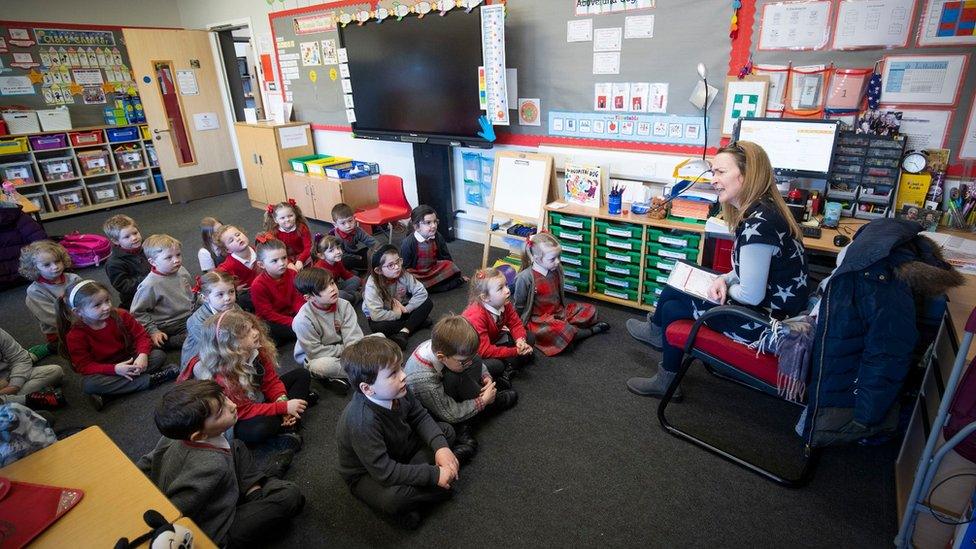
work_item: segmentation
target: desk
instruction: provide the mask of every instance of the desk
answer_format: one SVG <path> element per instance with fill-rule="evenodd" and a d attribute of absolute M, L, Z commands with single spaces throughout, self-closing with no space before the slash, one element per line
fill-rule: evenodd
<path fill-rule="evenodd" d="M 69 547 L 83 545 L 93 547 L 112 547 L 120 537 L 132 539 L 150 530 L 141 517 L 147 509 L 156 509 L 167 519 L 172 520 L 180 515 L 178 510 L 122 452 L 98 426 L 89 428 L 22 459 L 0 470 L 0 476 L 25 482 L 81 489 L 85 492 L 83 499 L 71 510 L 33 541 L 32 547 Z M 187 517 L 177 521 L 193 531 L 195 546 L 201 548 L 215 547 L 212 541 Z"/>
<path fill-rule="evenodd" d="M 40 208 L 20 193 L 15 193 L 14 195 L 18 202 L 21 206 L 24 213 L 32 216 L 41 224 L 40 212 Z"/>

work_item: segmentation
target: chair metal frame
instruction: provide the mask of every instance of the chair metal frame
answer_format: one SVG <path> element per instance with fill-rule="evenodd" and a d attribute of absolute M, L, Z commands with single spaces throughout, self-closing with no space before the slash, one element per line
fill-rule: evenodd
<path fill-rule="evenodd" d="M 766 468 L 707 441 L 672 424 L 666 416 L 666 410 L 685 375 L 694 361 L 699 359 L 710 374 L 740 384 L 768 397 L 780 399 L 758 387 L 715 371 L 712 364 L 719 364 L 736 371 L 759 386 L 771 388 L 767 382 L 737 368 L 724 360 L 696 348 L 695 343 L 700 328 L 710 319 L 723 315 L 734 315 L 770 327 L 769 319 L 748 308 L 734 305 L 726 305 L 713 308 L 707 311 L 694 322 L 684 346 L 684 356 L 674 379 L 668 388 L 658 407 L 657 415 L 662 428 L 671 435 L 691 443 L 779 485 L 792 488 L 802 487 L 810 481 L 819 456 L 819 450 L 807 445 L 804 451 L 803 466 L 799 474 L 794 477 L 784 477 Z M 802 404 L 790 403 L 802 407 Z"/>

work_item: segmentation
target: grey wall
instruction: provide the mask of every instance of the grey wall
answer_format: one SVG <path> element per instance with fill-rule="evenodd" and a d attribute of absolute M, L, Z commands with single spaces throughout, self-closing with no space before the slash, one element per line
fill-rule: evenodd
<path fill-rule="evenodd" d="M 179 4 L 176 0 L 130 0 L 123 2 L 115 0 L 0 0 L 0 19 L 14 21 L 27 21 L 128 26 L 182 27 Z M 204 5 L 209 4 L 209 0 L 198 0 L 193 3 Z"/>

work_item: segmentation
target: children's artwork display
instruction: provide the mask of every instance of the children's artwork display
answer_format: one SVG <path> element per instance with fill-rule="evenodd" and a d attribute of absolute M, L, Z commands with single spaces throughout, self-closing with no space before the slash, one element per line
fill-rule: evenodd
<path fill-rule="evenodd" d="M 304 42 L 300 43 L 300 51 L 302 66 L 317 66 L 322 64 L 321 57 L 320 43 L 317 40 L 312 42 Z"/>
<path fill-rule="evenodd" d="M 564 171 L 564 197 L 568 202 L 588 207 L 599 208 L 601 201 L 601 187 L 602 171 L 600 167 L 575 164 L 566 164 Z"/>

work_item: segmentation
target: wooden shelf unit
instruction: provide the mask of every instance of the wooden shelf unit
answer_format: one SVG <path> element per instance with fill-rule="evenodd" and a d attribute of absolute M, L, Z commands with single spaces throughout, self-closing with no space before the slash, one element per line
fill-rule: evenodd
<path fill-rule="evenodd" d="M 159 167 L 150 165 L 147 145 L 152 141 L 146 124 L 133 124 L 129 126 L 94 126 L 61 131 L 51 131 L 0 136 L 0 140 L 4 141 L 19 137 L 64 134 L 68 147 L 34 150 L 28 138 L 28 151 L 5 153 L 0 154 L 0 164 L 19 162 L 29 163 L 34 177 L 34 183 L 18 186 L 28 198 L 40 198 L 42 206 L 41 220 L 51 219 L 157 199 L 169 197 L 168 189 L 157 192 L 154 176 Z M 78 152 L 101 150 L 108 152 L 110 171 L 101 174 L 83 175 L 78 158 Z M 45 180 L 39 162 L 61 156 L 70 157 L 76 177 L 49 181 Z M 57 211 L 50 193 L 70 187 L 72 183 L 81 187 L 85 202 L 84 206 Z M 126 170 L 118 168 L 112 146 L 137 143 L 144 167 Z M 92 190 L 88 186 L 102 184 L 114 181 L 116 191 L 121 199 L 95 204 Z M 148 180 L 148 194 L 128 197 L 128 191 L 121 182 L 128 178 L 144 175 Z M 100 131 L 102 143 L 73 146 L 67 133 Z M 139 139 L 109 142 L 106 130 L 127 128 L 136 127 Z"/>

